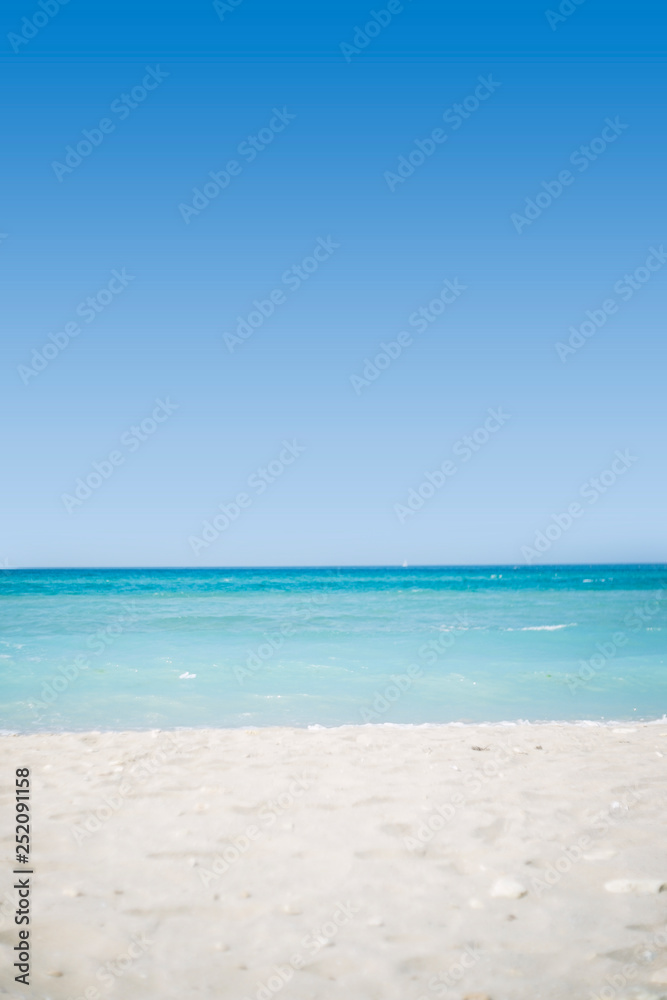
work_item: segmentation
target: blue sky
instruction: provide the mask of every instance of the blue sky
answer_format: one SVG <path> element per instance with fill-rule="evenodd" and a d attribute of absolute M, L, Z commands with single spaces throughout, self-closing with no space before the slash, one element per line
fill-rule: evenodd
<path fill-rule="evenodd" d="M 0 268 L 4 280 L 1 391 L 4 420 L 1 563 L 11 566 L 382 564 L 661 561 L 666 559 L 663 341 L 666 255 L 662 52 L 665 14 L 647 0 L 628 5 L 528 3 L 324 2 L 151 3 L 9 0 L 2 10 L 2 73 L 12 96 L 3 109 L 6 149 Z"/>

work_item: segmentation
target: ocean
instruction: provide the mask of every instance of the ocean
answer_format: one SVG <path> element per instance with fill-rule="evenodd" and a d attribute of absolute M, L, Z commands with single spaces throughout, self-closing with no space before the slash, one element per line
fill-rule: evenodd
<path fill-rule="evenodd" d="M 404 724 L 566 720 L 649 720 L 663 717 L 667 708 L 667 565 L 623 565 L 499 567 L 1 570 L 0 729 L 13 732 L 201 727 L 326 726 L 371 722 Z"/>

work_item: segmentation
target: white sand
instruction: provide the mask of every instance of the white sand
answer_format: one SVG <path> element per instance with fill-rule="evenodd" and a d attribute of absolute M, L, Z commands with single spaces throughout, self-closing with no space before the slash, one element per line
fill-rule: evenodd
<path fill-rule="evenodd" d="M 61 1000 L 69 997 L 178 1000 L 218 998 L 396 1000 L 488 994 L 493 1000 L 552 998 L 667 998 L 667 890 L 667 855 L 664 818 L 667 723 L 591 727 L 555 724 L 506 726 L 346 727 L 334 730 L 279 729 L 7 736 L 0 739 L 3 815 L 0 944 L 0 996 Z M 34 869 L 31 987 L 14 985 L 12 946 L 17 943 L 12 882 L 14 768 L 32 768 Z"/>

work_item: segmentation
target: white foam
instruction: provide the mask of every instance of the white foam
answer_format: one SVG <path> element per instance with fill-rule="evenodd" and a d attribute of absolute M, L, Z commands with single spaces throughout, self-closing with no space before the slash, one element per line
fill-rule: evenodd
<path fill-rule="evenodd" d="M 504 630 L 508 631 L 539 631 L 544 630 L 551 631 L 571 627 L 576 627 L 576 623 L 570 623 L 566 624 L 549 625 L 533 626 L 528 626 L 516 628 L 509 627 Z"/>

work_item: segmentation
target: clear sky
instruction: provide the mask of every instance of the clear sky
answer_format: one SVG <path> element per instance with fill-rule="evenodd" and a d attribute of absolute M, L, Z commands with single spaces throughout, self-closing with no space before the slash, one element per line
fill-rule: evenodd
<path fill-rule="evenodd" d="M 4 415 L 1 564 L 16 567 L 666 561 L 664 333 L 667 230 L 664 208 L 664 13 L 653 0 L 624 3 L 513 0 L 509 3 L 360 0 L 195 2 L 7 0 L 2 11 L 4 175 L 0 246 L 4 325 L 0 394 Z"/>

